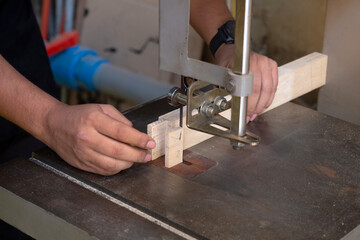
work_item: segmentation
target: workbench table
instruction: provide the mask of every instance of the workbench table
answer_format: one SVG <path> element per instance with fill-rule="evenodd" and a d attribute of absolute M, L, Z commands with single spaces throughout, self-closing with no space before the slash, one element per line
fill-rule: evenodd
<path fill-rule="evenodd" d="M 31 159 L 16 159 L 0 166 L 0 217 L 35 238 L 42 239 L 179 239 L 187 238 L 210 239 L 342 239 L 360 239 L 360 231 L 357 227 L 360 223 L 360 126 L 343 121 L 291 103 L 288 103 L 262 115 L 249 125 L 249 130 L 262 137 L 259 147 L 246 147 L 239 151 L 234 151 L 227 140 L 215 137 L 191 148 L 189 154 L 207 159 L 213 166 L 200 174 L 192 177 L 181 177 L 153 164 L 138 164 L 114 176 L 105 177 L 83 172 L 69 166 L 49 150 L 40 151 Z"/>

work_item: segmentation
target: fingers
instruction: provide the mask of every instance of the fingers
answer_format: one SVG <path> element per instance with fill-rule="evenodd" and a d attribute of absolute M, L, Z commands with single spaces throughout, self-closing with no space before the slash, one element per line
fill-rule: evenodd
<path fill-rule="evenodd" d="M 104 113 L 113 118 L 131 127 L 132 125 L 132 123 L 123 115 L 114 107 L 115 106 L 102 104 L 98 106 L 100 106 Z"/>
<path fill-rule="evenodd" d="M 254 72 L 253 91 L 253 92 L 248 98 L 248 103 L 247 116 L 248 116 L 247 123 L 255 113 L 255 110 L 260 96 L 260 92 L 262 88 L 261 73 L 257 71 L 255 72 Z"/>
<path fill-rule="evenodd" d="M 272 69 L 271 76 L 272 74 L 273 86 L 273 92 L 271 98 L 270 97 L 268 104 L 267 102 L 266 108 L 268 108 L 270 106 L 274 99 L 276 91 L 277 91 L 278 81 L 278 66 L 276 62 L 274 61 L 273 61 Z"/>
<path fill-rule="evenodd" d="M 137 147 L 144 149 L 151 149 L 155 147 L 155 143 L 153 139 L 147 135 L 121 122 L 117 121 L 106 115 L 101 115 L 99 121 L 94 122 L 96 130 L 100 133 L 117 141 L 125 143 Z"/>
<path fill-rule="evenodd" d="M 88 155 L 89 156 L 87 160 L 86 161 L 82 161 L 82 166 L 80 166 L 81 169 L 94 173 L 100 174 L 106 176 L 114 175 L 115 174 L 120 172 L 121 171 L 131 167 L 133 164 L 133 162 L 117 160 L 97 152 L 93 150 L 89 150 Z"/>
<path fill-rule="evenodd" d="M 261 90 L 259 96 L 259 97 L 254 113 L 258 115 L 263 112 L 270 100 L 273 94 L 273 83 L 272 78 L 271 71 L 266 71 L 261 73 L 262 79 Z"/>
<path fill-rule="evenodd" d="M 90 142 L 90 147 L 95 151 L 112 159 L 133 162 L 137 162 L 141 163 L 151 161 L 151 156 L 149 152 L 145 150 L 135 147 L 116 141 L 105 136 L 100 134 L 98 134 L 95 141 Z M 91 138 L 94 139 L 96 138 Z"/>
<path fill-rule="evenodd" d="M 103 175 L 109 176 L 117 173 L 132 166 L 133 163 L 129 161 L 122 161 L 111 158 L 99 153 L 92 149 L 88 147 L 75 146 L 69 151 L 58 151 L 62 149 L 57 149 L 57 153 L 65 160 L 71 165 L 77 168 L 81 169 L 85 171 Z"/>
<path fill-rule="evenodd" d="M 83 170 L 104 175 L 112 175 L 117 173 L 124 169 L 131 167 L 134 162 L 144 163 L 151 160 L 151 155 L 147 151 L 116 141 L 101 134 L 94 130 L 88 132 L 86 136 L 80 136 L 77 141 L 77 144 L 72 148 L 73 154 L 76 157 L 77 161 L 70 163 L 74 166 Z"/>
<path fill-rule="evenodd" d="M 252 52 L 250 64 L 251 69 L 254 73 L 254 82 L 253 93 L 249 96 L 248 101 L 248 108 L 247 115 L 248 113 L 247 121 L 252 121 L 267 108 L 270 106 L 274 98 L 277 87 L 278 81 L 278 71 L 276 62 L 264 56 Z"/>

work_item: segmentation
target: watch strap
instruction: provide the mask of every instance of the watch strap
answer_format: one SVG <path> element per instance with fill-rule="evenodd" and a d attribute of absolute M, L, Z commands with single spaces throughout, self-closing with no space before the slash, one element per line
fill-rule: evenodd
<path fill-rule="evenodd" d="M 215 55 L 215 54 L 219 47 L 224 43 L 228 44 L 233 43 L 234 43 L 234 36 L 231 35 L 233 34 L 228 33 L 228 30 L 226 30 L 226 27 L 231 27 L 228 25 L 232 24 L 233 27 L 234 25 L 235 20 L 230 20 L 226 22 L 218 29 L 218 31 L 215 36 L 211 39 L 209 46 L 211 52 L 214 57 Z M 235 30 L 231 31 L 234 32 L 234 31 Z"/>
<path fill-rule="evenodd" d="M 217 50 L 224 42 L 224 41 L 220 33 L 220 31 L 218 31 L 216 35 L 211 39 L 209 47 L 211 52 L 214 57 Z"/>

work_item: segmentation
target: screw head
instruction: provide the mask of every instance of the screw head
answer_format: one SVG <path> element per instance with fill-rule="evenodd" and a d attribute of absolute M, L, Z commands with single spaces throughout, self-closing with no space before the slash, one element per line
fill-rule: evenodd
<path fill-rule="evenodd" d="M 231 141 L 231 144 L 234 150 L 240 150 L 246 145 L 240 142 Z"/>
<path fill-rule="evenodd" d="M 234 90 L 235 86 L 236 85 L 232 82 L 234 81 L 229 81 L 226 85 L 225 87 L 228 92 L 232 92 Z"/>
<path fill-rule="evenodd" d="M 169 105 L 176 107 L 180 105 L 175 99 L 175 95 L 181 91 L 181 89 L 177 87 L 173 87 L 169 92 L 167 95 L 167 98 Z"/>

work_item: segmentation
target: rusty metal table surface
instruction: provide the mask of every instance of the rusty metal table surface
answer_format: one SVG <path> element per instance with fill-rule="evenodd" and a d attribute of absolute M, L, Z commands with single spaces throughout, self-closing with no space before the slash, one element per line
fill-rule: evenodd
<path fill-rule="evenodd" d="M 182 178 L 151 164 L 137 165 L 112 177 L 104 177 L 80 171 L 69 166 L 47 150 L 38 153 L 34 158 L 68 176 L 100 191 L 105 195 L 124 202 L 157 219 L 195 238 L 218 239 L 340 239 L 360 224 L 360 127 L 294 104 L 288 103 L 261 116 L 249 125 L 249 129 L 263 138 L 261 144 L 256 148 L 246 147 L 240 151 L 233 151 L 228 140 L 215 137 L 191 148 L 192 152 L 216 161 L 217 165 L 191 179 Z M 5 189 L 47 210 L 100 239 L 128 238 L 133 239 L 174 239 L 178 236 L 100 196 L 85 189 L 29 161 L 17 160 L 0 167 L 0 186 Z M 51 192 L 51 185 L 55 184 L 58 194 Z M 89 204 L 82 204 L 85 197 Z M 39 190 L 39 194 L 28 193 Z M 85 219 L 91 212 L 93 217 Z M 43 186 L 44 190 L 36 185 Z"/>

